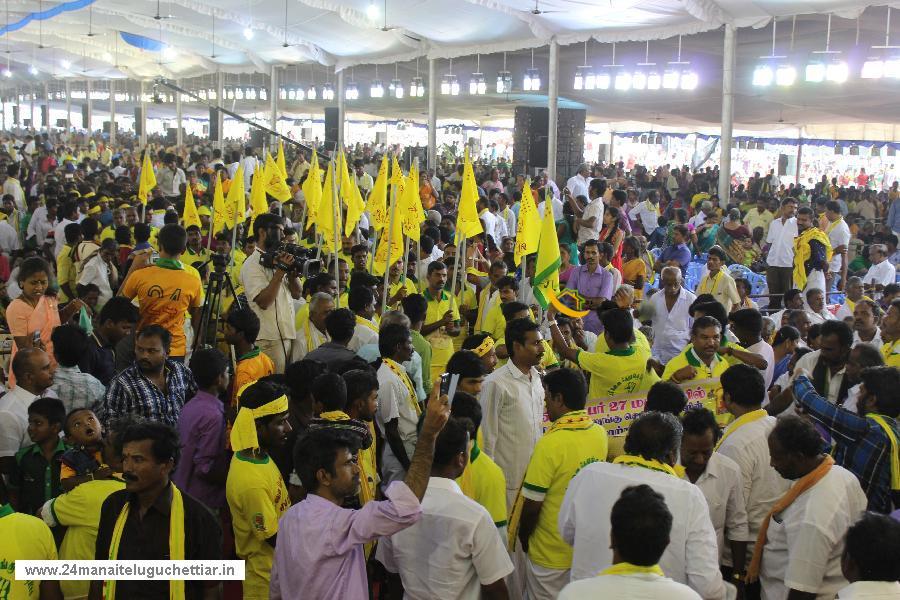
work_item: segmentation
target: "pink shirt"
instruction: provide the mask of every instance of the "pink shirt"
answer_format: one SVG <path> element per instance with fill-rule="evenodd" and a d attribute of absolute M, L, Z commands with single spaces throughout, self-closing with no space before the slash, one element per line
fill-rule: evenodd
<path fill-rule="evenodd" d="M 39 331 L 44 348 L 50 359 L 52 367 L 56 365 L 51 338 L 52 331 L 60 325 L 60 321 L 57 301 L 55 297 L 43 295 L 39 300 L 36 306 L 32 307 L 28 302 L 18 298 L 12 301 L 6 311 L 6 316 L 11 335 L 15 337 L 30 337 L 35 331 Z M 9 388 L 14 387 L 15 378 L 12 373 L 12 360 L 19 348 L 13 341 L 9 365 Z"/>
<path fill-rule="evenodd" d="M 270 600 L 292 599 L 315 600 L 367 600 L 369 596 L 365 564 L 364 544 L 385 536 L 389 536 L 414 524 L 421 518 L 422 510 L 419 501 L 405 483 L 396 480 L 385 491 L 386 500 L 369 502 L 359 510 L 345 509 L 315 494 L 310 494 L 301 502 L 290 508 L 280 519 L 270 582 Z"/>

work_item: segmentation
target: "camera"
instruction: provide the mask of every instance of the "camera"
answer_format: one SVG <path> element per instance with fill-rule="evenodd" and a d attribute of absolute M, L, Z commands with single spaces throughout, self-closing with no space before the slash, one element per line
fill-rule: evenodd
<path fill-rule="evenodd" d="M 286 243 L 281 243 L 276 249 L 264 253 L 260 258 L 260 265 L 265 268 L 272 269 L 279 268 L 286 271 L 292 271 L 296 273 L 301 274 L 305 277 L 310 277 L 320 272 L 322 265 L 321 260 L 316 260 L 312 258 L 313 252 L 309 249 L 296 244 Z M 287 253 L 294 257 L 294 261 L 292 265 L 288 265 L 279 260 L 279 253 Z"/>

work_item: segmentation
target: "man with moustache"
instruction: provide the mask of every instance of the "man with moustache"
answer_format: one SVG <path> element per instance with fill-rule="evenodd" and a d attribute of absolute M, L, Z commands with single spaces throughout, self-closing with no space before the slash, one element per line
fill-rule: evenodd
<path fill-rule="evenodd" d="M 284 447 L 292 428 L 288 420 L 288 398 L 275 387 L 265 381 L 257 381 L 244 389 L 239 396 L 240 408 L 231 431 L 231 446 L 234 451 L 226 483 L 226 496 L 232 517 L 237 555 L 246 562 L 246 577 L 243 584 L 243 599 L 268 599 L 269 580 L 280 516 L 290 507 L 290 499 L 279 469 L 267 452 Z"/>
<path fill-rule="evenodd" d="M 101 509 L 94 560 L 221 560 L 221 529 L 215 516 L 201 503 L 181 491 L 169 480 L 180 454 L 178 433 L 171 427 L 157 422 L 142 421 L 129 426 L 120 434 L 118 442 L 122 449 L 122 466 L 125 489 L 109 494 Z M 93 580 L 90 587 L 89 600 L 147 598 L 164 600 L 174 596 L 189 600 L 204 598 L 209 588 L 217 586 L 217 582 L 197 580 Z"/>

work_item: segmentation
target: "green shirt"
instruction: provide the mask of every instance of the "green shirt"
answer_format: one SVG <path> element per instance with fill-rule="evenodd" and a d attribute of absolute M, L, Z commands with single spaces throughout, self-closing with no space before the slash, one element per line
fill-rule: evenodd
<path fill-rule="evenodd" d="M 430 376 L 432 348 L 430 343 L 423 337 L 419 331 L 415 330 L 411 330 L 412 343 L 415 350 L 420 356 L 422 361 L 422 368 L 423 388 L 428 395 L 431 390 L 431 385 Z"/>

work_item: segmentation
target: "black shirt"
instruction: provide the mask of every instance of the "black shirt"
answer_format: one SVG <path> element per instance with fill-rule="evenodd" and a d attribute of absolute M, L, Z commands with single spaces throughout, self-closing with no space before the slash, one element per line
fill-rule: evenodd
<path fill-rule="evenodd" d="M 101 382 L 104 386 L 108 386 L 110 382 L 116 373 L 115 356 L 114 346 L 110 345 L 103 345 L 95 335 L 91 335 L 88 340 L 88 347 L 87 351 L 80 361 L 78 366 L 83 373 L 89 373 Z"/>
<path fill-rule="evenodd" d="M 171 491 L 168 487 L 141 519 L 137 496 L 125 490 L 115 492 L 108 496 L 102 506 L 95 549 L 95 560 L 108 560 L 112 534 L 119 515 L 126 502 L 131 502 L 128 516 L 124 526 L 117 556 L 117 560 L 169 560 L 169 528 L 171 501 Z M 207 507 L 182 491 L 184 510 L 185 560 L 221 560 L 222 534 L 218 520 Z M 116 599 L 148 599 L 169 600 L 169 581 L 118 580 L 116 584 Z M 205 580 L 194 580 L 185 582 L 185 598 L 202 600 Z"/>

